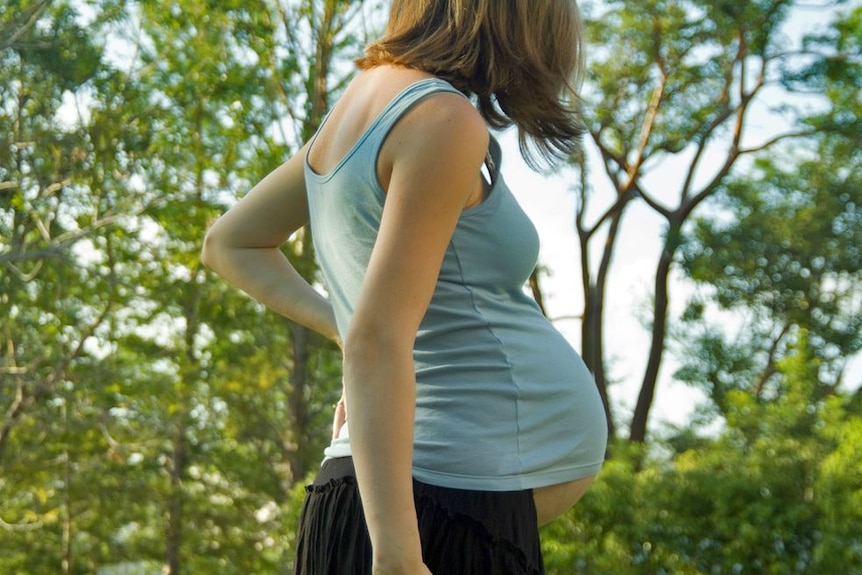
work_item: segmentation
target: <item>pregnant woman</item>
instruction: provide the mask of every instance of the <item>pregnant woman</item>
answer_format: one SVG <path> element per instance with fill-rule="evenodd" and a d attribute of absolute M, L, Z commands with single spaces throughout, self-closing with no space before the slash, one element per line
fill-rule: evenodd
<path fill-rule="evenodd" d="M 603 407 L 593 381 L 582 360 L 523 291 L 538 256 L 538 235 L 502 179 L 500 148 L 488 129 L 515 125 L 527 161 L 564 159 L 576 149 L 581 131 L 574 88 L 582 71 L 579 12 L 574 0 L 393 0 L 384 37 L 366 47 L 358 72 L 315 135 L 296 155 L 272 172 L 212 226 L 204 242 L 203 260 L 213 270 L 275 311 L 325 335 L 342 346 L 347 423 L 339 426 L 314 485 L 309 487 L 301 520 L 296 572 L 306 575 L 428 575 L 543 574 L 537 527 L 567 510 L 580 498 L 602 465 L 607 439 Z M 293 269 L 278 247 L 308 222 L 329 297 L 321 296 Z"/>

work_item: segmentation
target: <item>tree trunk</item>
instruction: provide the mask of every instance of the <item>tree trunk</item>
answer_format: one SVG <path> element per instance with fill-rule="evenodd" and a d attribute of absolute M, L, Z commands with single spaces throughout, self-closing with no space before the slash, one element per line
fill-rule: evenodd
<path fill-rule="evenodd" d="M 183 529 L 182 518 L 184 498 L 182 487 L 182 481 L 187 459 L 187 450 L 185 434 L 185 417 L 180 417 L 175 430 L 174 447 L 171 459 L 170 480 L 170 488 L 167 505 L 167 514 L 165 561 L 162 571 L 163 575 L 179 575 L 181 562 L 181 548 Z"/>
<path fill-rule="evenodd" d="M 63 481 L 62 504 L 62 535 L 61 542 L 62 548 L 61 571 L 62 575 L 70 575 L 73 571 L 73 558 L 72 539 L 73 527 L 71 503 L 71 493 L 72 471 L 71 456 L 68 444 L 65 447 L 63 455 Z M 69 398 L 67 397 L 63 407 L 63 414 L 65 430 L 68 434 L 69 420 Z"/>
<path fill-rule="evenodd" d="M 615 437 L 616 429 L 610 404 L 610 400 L 607 388 L 606 375 L 603 359 L 604 355 L 603 346 L 603 327 L 602 320 L 604 300 L 603 288 L 592 285 L 585 290 L 585 300 L 582 324 L 582 357 L 593 376 L 605 410 L 609 437 Z"/>
<path fill-rule="evenodd" d="M 529 286 L 533 297 L 540 309 L 543 315 L 546 317 L 548 316 L 544 302 L 544 298 L 539 279 L 539 268 L 537 267 L 532 272 L 529 279 Z"/>
<path fill-rule="evenodd" d="M 579 226 L 583 290 L 584 290 L 584 308 L 582 324 L 582 352 L 585 363 L 593 375 L 597 388 L 602 399 L 606 415 L 609 437 L 614 437 L 617 432 L 610 403 L 603 345 L 604 329 L 603 315 L 608 275 L 613 256 L 614 248 L 625 207 L 630 200 L 626 199 L 618 202 L 612 213 L 609 215 L 610 221 L 600 264 L 594 278 L 591 274 L 589 254 L 589 242 L 597 227 L 588 233 Z M 624 191 L 619 195 L 628 197 L 628 193 Z"/>
<path fill-rule="evenodd" d="M 190 395 L 201 379 L 201 367 L 195 353 L 195 341 L 200 329 L 199 305 L 202 295 L 202 288 L 196 287 L 190 294 L 183 307 L 183 311 L 186 322 L 184 337 L 184 364 L 179 401 L 181 410 L 176 419 L 173 450 L 171 458 L 170 485 L 167 506 L 167 520 L 165 550 L 165 563 L 163 567 L 163 575 L 179 575 L 181 571 L 181 550 L 184 527 L 183 511 L 185 498 L 183 487 L 183 480 L 188 462 L 188 441 L 186 435 L 186 430 L 189 424 L 189 415 Z M 202 285 L 203 268 L 199 266 L 193 273 L 193 285 L 198 286 Z M 201 179 L 199 189 L 203 187 Z M 202 178 L 200 171 L 198 177 Z"/>
<path fill-rule="evenodd" d="M 648 361 L 630 428 L 630 441 L 641 443 L 645 442 L 649 415 L 654 399 L 655 391 L 664 351 L 667 328 L 667 319 L 669 299 L 669 290 L 668 281 L 674 255 L 680 244 L 680 232 L 681 222 L 671 221 L 666 241 L 656 269 L 653 315 L 652 335 Z"/>
<path fill-rule="evenodd" d="M 307 328 L 293 323 L 289 328 L 292 357 L 292 369 L 289 376 L 288 429 L 284 430 L 287 440 L 284 444 L 291 476 L 288 481 L 289 486 L 304 478 L 307 470 L 301 447 L 310 433 L 309 401 L 307 392 L 309 385 L 308 361 L 312 354 L 313 341 Z M 326 0 L 320 20 L 315 31 L 315 60 L 306 83 L 311 107 L 302 127 L 303 138 L 307 141 L 318 129 L 329 108 L 330 94 L 331 67 L 334 56 L 338 19 L 346 3 L 338 0 Z M 300 271 L 308 282 L 312 282 L 316 268 L 311 229 L 306 227 L 301 238 L 296 241 L 295 254 L 301 260 Z"/>
<path fill-rule="evenodd" d="M 293 364 L 289 379 L 289 400 L 288 405 L 290 428 L 288 432 L 289 438 L 287 442 L 287 458 L 291 476 L 288 482 L 289 486 L 302 480 L 307 472 L 301 447 L 304 443 L 303 439 L 309 436 L 309 409 L 306 390 L 308 386 L 309 330 L 303 326 L 295 324 L 290 327 L 290 341 L 293 359 Z"/>

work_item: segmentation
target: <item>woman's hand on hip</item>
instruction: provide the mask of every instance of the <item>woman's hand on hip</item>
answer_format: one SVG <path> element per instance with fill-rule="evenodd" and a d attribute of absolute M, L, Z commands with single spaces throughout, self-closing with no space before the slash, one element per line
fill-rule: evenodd
<path fill-rule="evenodd" d="M 341 429 L 347 419 L 346 404 L 344 391 L 342 391 L 342 395 L 335 405 L 334 415 L 332 427 L 332 440 L 338 438 Z"/>

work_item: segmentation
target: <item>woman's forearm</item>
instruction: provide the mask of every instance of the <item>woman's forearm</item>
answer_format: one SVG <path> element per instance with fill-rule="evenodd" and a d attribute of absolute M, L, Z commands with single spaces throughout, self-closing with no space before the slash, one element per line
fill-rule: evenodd
<path fill-rule="evenodd" d="M 375 557 L 375 565 L 398 564 L 406 559 L 421 562 L 421 553 L 412 484 L 412 448 L 415 405 L 415 378 L 411 347 L 401 342 L 390 345 L 383 344 L 372 334 L 358 342 L 352 336 L 345 344 L 344 368 L 351 447 L 364 510 Z"/>
<path fill-rule="evenodd" d="M 278 248 L 241 248 L 218 245 L 218 241 L 208 236 L 202 254 L 202 262 L 232 285 L 242 290 L 272 310 L 317 332 L 341 345 L 341 341 L 331 303 L 313 288 L 294 268 Z"/>

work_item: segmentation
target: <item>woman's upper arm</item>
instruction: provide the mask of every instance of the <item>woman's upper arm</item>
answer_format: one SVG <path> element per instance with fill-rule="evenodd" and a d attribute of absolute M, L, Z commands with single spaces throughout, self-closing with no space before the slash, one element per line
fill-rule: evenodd
<path fill-rule="evenodd" d="M 309 218 L 304 176 L 304 161 L 307 144 L 298 153 L 264 177 L 253 189 L 213 224 L 207 235 L 207 243 L 214 242 L 236 248 L 264 248 L 280 246 L 293 233 L 307 223 Z"/>
<path fill-rule="evenodd" d="M 433 294 L 444 255 L 460 215 L 476 187 L 488 144 L 489 135 L 483 120 L 469 102 L 459 95 L 441 94 L 428 99 L 402 118 L 389 135 L 384 147 L 392 168 L 380 226 L 359 299 L 355 309 L 348 338 L 363 340 L 369 337 L 380 337 L 412 347 L 416 332 Z"/>

